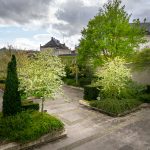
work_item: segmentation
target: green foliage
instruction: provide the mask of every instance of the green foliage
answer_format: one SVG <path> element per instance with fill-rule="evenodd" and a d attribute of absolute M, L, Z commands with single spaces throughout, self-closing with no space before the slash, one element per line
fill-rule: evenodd
<path fill-rule="evenodd" d="M 90 85 L 92 81 L 92 78 L 88 77 L 81 77 L 83 78 L 79 78 L 79 84 L 82 88 L 83 87 L 87 85 Z"/>
<path fill-rule="evenodd" d="M 19 85 L 17 73 L 16 60 L 16 59 L 15 55 L 12 55 L 12 59 L 11 60 L 8 64 L 7 76 L 6 80 L 4 93 L 3 98 L 3 115 L 6 116 L 14 115 L 21 111 L 21 99 L 20 94 L 18 90 L 18 85 Z"/>
<path fill-rule="evenodd" d="M 70 79 L 66 78 L 63 80 L 65 84 L 73 86 L 79 86 L 79 84 L 76 84 L 76 83 L 75 79 Z"/>
<path fill-rule="evenodd" d="M 94 18 L 89 21 L 87 28 L 85 28 L 82 32 L 82 38 L 79 45 L 78 52 L 78 59 L 82 65 L 84 62 L 85 64 L 91 62 L 94 64 L 101 63 L 109 58 L 113 58 L 117 56 L 121 56 L 128 57 L 134 52 L 134 48 L 138 47 L 139 44 L 142 43 L 146 42 L 144 38 L 145 31 L 146 30 L 142 28 L 141 29 L 139 20 L 134 20 L 132 26 L 129 22 L 131 15 L 128 15 L 125 10 L 125 6 L 121 6 L 121 0 L 111 0 L 101 8 L 99 12 Z"/>
<path fill-rule="evenodd" d="M 13 141 L 20 142 L 26 142 L 38 139 L 39 138 L 43 135 L 47 133 L 55 134 L 58 132 L 63 130 L 64 126 L 62 122 L 56 118 L 45 113 L 42 113 L 34 111 L 24 111 L 26 112 L 22 112 L 14 116 L 10 116 L 6 118 L 4 118 L 0 117 L 0 139 Z"/>
<path fill-rule="evenodd" d="M 140 51 L 138 51 L 134 57 L 133 61 L 134 65 L 134 68 L 140 70 L 150 69 L 150 48 L 146 48 Z"/>
<path fill-rule="evenodd" d="M 105 113 L 111 114 L 115 116 L 120 115 L 118 114 L 122 114 L 128 111 L 130 111 L 135 108 L 137 108 L 141 103 L 142 105 L 142 102 L 136 99 L 124 99 L 120 100 L 116 99 L 104 99 L 106 100 L 92 101 L 91 100 L 90 105 L 93 107 L 95 107 L 101 110 L 107 112 Z"/>
<path fill-rule="evenodd" d="M 5 83 L 5 80 L 1 79 L 0 82 L 1 83 Z"/>
<path fill-rule="evenodd" d="M 84 86 L 84 99 L 87 100 L 96 100 L 99 95 L 100 91 L 100 87 L 95 86 L 91 85 L 86 85 L 88 86 Z"/>
<path fill-rule="evenodd" d="M 24 92 L 28 94 L 28 96 L 38 95 L 40 97 L 48 98 L 46 97 L 52 98 L 57 91 L 61 86 L 63 83 L 61 79 L 65 74 L 64 70 L 64 66 L 61 62 L 60 58 L 56 57 L 58 56 L 53 56 L 50 50 L 48 51 L 41 52 L 36 55 L 34 59 L 29 59 L 27 64 L 23 65 L 25 66 L 21 68 L 19 68 L 18 72 L 19 70 L 20 89 L 26 91 Z"/>
<path fill-rule="evenodd" d="M 150 85 L 147 85 L 146 92 L 147 93 L 149 93 L 150 95 Z"/>
<path fill-rule="evenodd" d="M 0 84 L 0 89 L 4 91 L 5 87 L 5 84 L 1 83 Z"/>
<path fill-rule="evenodd" d="M 139 96 L 139 100 L 140 100 L 145 103 L 150 103 L 150 93 L 148 94 L 144 93 L 146 94 L 142 94 Z"/>
<path fill-rule="evenodd" d="M 127 94 L 129 86 L 129 84 L 131 80 L 131 76 L 130 69 L 128 69 L 125 65 L 125 60 L 118 57 L 117 57 L 112 60 L 110 60 L 104 64 L 104 66 L 98 70 L 96 74 L 99 79 L 97 80 L 96 85 L 101 86 L 102 86 L 102 91 L 104 95 L 105 96 L 111 98 L 122 98 L 123 94 Z"/>
<path fill-rule="evenodd" d="M 27 110 L 35 110 L 39 111 L 39 103 L 33 103 L 33 101 L 24 100 L 23 102 L 22 100 L 22 110 L 26 111 Z"/>

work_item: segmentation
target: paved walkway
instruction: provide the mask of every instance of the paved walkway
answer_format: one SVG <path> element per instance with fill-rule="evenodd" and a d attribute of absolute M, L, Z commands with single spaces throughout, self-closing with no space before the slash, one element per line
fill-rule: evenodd
<path fill-rule="evenodd" d="M 113 118 L 95 111 L 87 109 L 80 105 L 79 105 L 78 101 L 83 97 L 83 90 L 73 89 L 68 87 L 64 87 L 64 96 L 60 95 L 53 101 L 46 100 L 45 104 L 45 108 L 49 113 L 54 115 L 58 117 L 65 123 L 65 127 L 67 131 L 68 137 L 59 140 L 42 146 L 34 149 L 35 150 L 150 150 L 150 109 L 144 109 L 142 110 L 122 118 Z"/>
<path fill-rule="evenodd" d="M 53 101 L 46 101 L 45 108 L 49 113 L 54 115 L 58 117 L 65 123 L 65 127 L 67 131 L 68 137 L 45 145 L 34 149 L 37 150 L 150 150 L 150 109 L 144 109 L 142 110 L 122 118 L 113 118 L 95 111 L 87 109 L 80 105 L 79 105 L 78 101 L 83 98 L 83 91 L 66 87 L 63 88 L 65 97 L 59 96 Z"/>

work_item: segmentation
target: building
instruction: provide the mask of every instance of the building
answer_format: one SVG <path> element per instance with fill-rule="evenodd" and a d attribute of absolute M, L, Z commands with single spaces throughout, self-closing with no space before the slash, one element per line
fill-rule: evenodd
<path fill-rule="evenodd" d="M 67 54 L 71 54 L 71 50 L 64 44 L 61 44 L 60 41 L 52 37 L 50 41 L 49 42 L 42 46 L 40 44 L 40 51 L 46 50 L 50 49 L 53 50 L 53 54 L 58 56 L 61 55 Z"/>

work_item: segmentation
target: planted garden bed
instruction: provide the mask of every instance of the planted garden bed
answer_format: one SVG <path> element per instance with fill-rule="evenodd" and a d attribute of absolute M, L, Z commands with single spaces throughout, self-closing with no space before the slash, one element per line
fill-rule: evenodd
<path fill-rule="evenodd" d="M 58 119 L 46 113 L 42 113 L 37 111 L 24 111 L 14 116 L 4 117 L 3 118 L 1 113 L 0 118 L 0 140 L 3 141 L 8 141 L 21 143 L 25 143 L 30 142 L 36 140 L 42 136 L 46 134 L 48 134 L 52 136 L 52 137 L 55 135 L 64 131 L 64 124 Z"/>
<path fill-rule="evenodd" d="M 100 112 L 108 115 L 114 117 L 119 117 L 124 116 L 128 114 L 136 111 L 142 108 L 141 105 L 142 107 L 142 102 L 136 99 L 131 99 L 119 100 L 115 100 L 110 99 L 106 100 L 102 100 L 100 101 L 96 100 L 90 101 L 84 100 L 80 100 L 79 103 L 89 108 Z"/>

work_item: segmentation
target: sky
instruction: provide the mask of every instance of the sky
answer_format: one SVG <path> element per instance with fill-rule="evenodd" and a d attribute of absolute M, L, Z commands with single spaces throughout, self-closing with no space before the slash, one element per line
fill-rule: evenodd
<path fill-rule="evenodd" d="M 81 30 L 86 27 L 90 19 L 91 19 L 97 14 L 99 9 L 108 1 L 106 0 L 0 0 L 0 48 L 10 45 L 18 49 L 35 50 L 39 50 L 40 44 L 42 45 L 50 41 L 51 37 L 55 37 L 57 39 L 62 43 L 67 43 L 65 44 L 74 51 L 74 46 L 79 44 L 79 40 L 81 37 Z M 136 18 L 139 18 L 141 22 L 146 18 L 148 23 L 150 20 L 150 14 L 149 16 L 150 8 L 150 0 L 122 0 L 122 5 L 126 5 L 125 9 L 128 14 L 132 14 L 131 21 Z"/>

